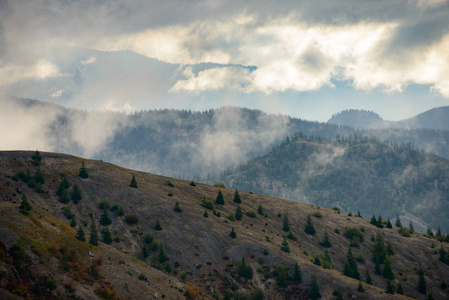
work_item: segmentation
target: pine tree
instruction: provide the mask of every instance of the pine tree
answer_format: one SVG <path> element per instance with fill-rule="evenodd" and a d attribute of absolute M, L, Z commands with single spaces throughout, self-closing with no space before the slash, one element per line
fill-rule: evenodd
<path fill-rule="evenodd" d="M 288 232 L 290 230 L 289 226 L 289 222 L 287 214 L 284 215 L 283 226 L 283 231 Z"/>
<path fill-rule="evenodd" d="M 398 214 L 396 217 L 396 219 L 395 226 L 401 228 L 402 228 L 402 224 L 400 219 Z"/>
<path fill-rule="evenodd" d="M 374 214 L 373 215 L 370 221 L 370 224 L 377 226 L 377 220 Z"/>
<path fill-rule="evenodd" d="M 144 244 L 142 250 L 141 255 L 144 260 L 149 257 L 149 253 L 146 246 Z"/>
<path fill-rule="evenodd" d="M 385 260 L 385 256 L 387 252 L 382 235 L 383 234 L 379 231 L 378 230 L 373 246 L 373 260 L 375 264 L 383 264 L 384 260 Z"/>
<path fill-rule="evenodd" d="M 70 226 L 74 228 L 75 226 L 76 228 L 77 223 L 75 219 L 75 217 L 73 217 L 71 221 Z"/>
<path fill-rule="evenodd" d="M 392 269 L 391 261 L 388 254 L 385 257 L 383 269 L 382 274 L 384 277 L 390 280 L 392 280 L 396 277 L 395 276 Z"/>
<path fill-rule="evenodd" d="M 240 206 L 241 205 L 237 205 L 236 211 L 235 214 L 235 219 L 238 220 L 242 220 L 243 214 L 243 212 Z"/>
<path fill-rule="evenodd" d="M 203 217 L 208 218 L 208 215 L 207 210 L 205 210 L 203 216 Z"/>
<path fill-rule="evenodd" d="M 95 223 L 96 222 L 92 221 L 91 228 L 90 238 L 89 243 L 93 245 L 94 246 L 98 246 L 98 243 L 99 239 L 98 234 Z"/>
<path fill-rule="evenodd" d="M 76 204 L 83 198 L 81 190 L 77 184 L 75 183 L 73 187 L 73 189 L 71 195 L 71 200 Z"/>
<path fill-rule="evenodd" d="M 168 258 L 165 253 L 163 246 L 162 244 L 160 247 L 159 258 L 159 262 L 162 263 L 163 263 L 168 260 Z"/>
<path fill-rule="evenodd" d="M 307 218 L 306 224 L 305 227 L 305 232 L 310 235 L 314 235 L 316 231 L 315 230 L 314 226 L 311 219 L 311 215 L 309 214 Z"/>
<path fill-rule="evenodd" d="M 174 211 L 179 213 L 183 211 L 180 207 L 179 204 L 179 202 L 176 202 L 175 205 L 174 210 L 173 208 Z"/>
<path fill-rule="evenodd" d="M 158 231 L 162 230 L 162 227 L 158 219 L 156 219 L 154 227 L 154 230 Z"/>
<path fill-rule="evenodd" d="M 359 285 L 358 286 L 357 291 L 362 292 L 364 292 L 365 291 L 362 285 L 361 281 L 359 281 Z"/>
<path fill-rule="evenodd" d="M 81 226 L 79 226 L 76 237 L 77 239 L 84 242 L 86 241 L 85 236 L 84 230 L 83 230 Z"/>
<path fill-rule="evenodd" d="M 390 220 L 388 220 L 386 226 L 388 228 L 392 228 L 393 227 Z"/>
<path fill-rule="evenodd" d="M 394 288 L 390 280 L 387 280 L 387 284 L 386 291 L 387 294 L 394 294 Z"/>
<path fill-rule="evenodd" d="M 316 277 L 312 275 L 311 280 L 311 282 L 309 286 L 309 298 L 313 300 L 316 300 L 321 298 L 321 296 L 319 288 Z"/>
<path fill-rule="evenodd" d="M 417 272 L 418 276 L 419 276 L 417 288 L 418 292 L 420 292 L 422 294 L 426 294 L 427 289 L 426 284 L 425 278 L 424 276 L 424 272 L 421 267 Z"/>
<path fill-rule="evenodd" d="M 358 209 L 357 216 L 358 217 L 362 218 L 360 211 Z"/>
<path fill-rule="evenodd" d="M 372 285 L 372 281 L 368 268 L 366 271 L 366 278 L 365 282 L 368 284 Z"/>
<path fill-rule="evenodd" d="M 100 219 L 99 221 L 102 226 L 107 226 L 111 224 L 112 222 L 110 218 L 109 219 L 109 214 L 107 209 L 104 209 Z"/>
<path fill-rule="evenodd" d="M 331 246 L 331 245 L 327 231 L 326 229 L 325 231 L 323 241 L 321 242 L 321 246 L 325 247 L 326 248 L 330 248 Z"/>
<path fill-rule="evenodd" d="M 21 213 L 25 215 L 28 215 L 28 212 L 32 210 L 32 208 L 27 199 L 27 197 L 24 193 L 22 196 L 22 201 L 20 206 L 19 207 Z"/>
<path fill-rule="evenodd" d="M 67 204 L 70 200 L 70 199 L 68 195 L 68 191 L 67 189 L 63 189 L 61 192 L 61 195 L 60 195 L 58 200 L 60 200 L 58 201 L 64 204 Z"/>
<path fill-rule="evenodd" d="M 281 250 L 287 253 L 290 253 L 290 250 L 289 245 L 285 237 L 284 236 L 284 241 L 283 239 Z"/>
<path fill-rule="evenodd" d="M 400 282 L 399 283 L 397 287 L 396 292 L 398 294 L 399 294 L 403 295 L 404 293 L 403 288 Z"/>
<path fill-rule="evenodd" d="M 296 263 L 295 266 L 294 271 L 293 280 L 299 282 L 303 279 L 302 278 L 300 267 L 298 263 Z"/>
<path fill-rule="evenodd" d="M 70 185 L 65 175 L 64 174 L 63 179 L 60 184 L 56 193 L 56 195 L 60 197 L 62 195 L 63 191 L 68 189 L 70 186 Z"/>
<path fill-rule="evenodd" d="M 278 286 L 281 287 L 287 287 L 288 285 L 288 276 L 286 267 L 282 264 L 281 264 L 277 266 L 276 270 L 278 275 L 276 281 Z"/>
<path fill-rule="evenodd" d="M 237 270 L 237 274 L 238 272 L 239 276 L 244 277 L 248 279 L 252 279 L 253 277 L 253 272 L 250 266 L 247 266 L 245 260 L 243 256 L 242 255 L 242 259 L 240 264 Z"/>
<path fill-rule="evenodd" d="M 414 229 L 412 221 L 410 219 L 409 225 L 409 229 L 410 233 L 414 233 Z"/>
<path fill-rule="evenodd" d="M 260 215 L 264 215 L 263 205 L 262 207 L 261 203 L 258 207 L 258 214 Z"/>
<path fill-rule="evenodd" d="M 224 198 L 222 193 L 220 189 L 218 192 L 218 194 L 216 198 L 216 204 L 223 205 L 224 205 Z"/>
<path fill-rule="evenodd" d="M 242 202 L 237 189 L 236 188 L 234 195 L 234 197 L 233 202 L 237 203 L 241 203 Z"/>
<path fill-rule="evenodd" d="M 110 232 L 108 228 L 107 227 L 102 230 L 102 239 L 104 243 L 109 245 L 110 244 L 112 243 L 112 237 Z"/>
<path fill-rule="evenodd" d="M 134 188 L 138 188 L 137 182 L 134 175 L 132 175 L 132 178 L 129 186 Z"/>
<path fill-rule="evenodd" d="M 35 153 L 32 157 L 33 163 L 35 165 L 39 165 L 41 161 L 42 157 L 41 159 L 41 155 L 39 151 L 37 149 Z"/>
<path fill-rule="evenodd" d="M 87 169 L 85 168 L 85 164 L 83 159 L 82 161 L 82 165 L 79 172 L 79 177 L 83 178 L 87 178 L 89 177 Z"/>
<path fill-rule="evenodd" d="M 352 252 L 351 247 L 349 247 L 344 265 L 343 275 L 356 279 L 360 280 L 360 274 L 358 270 L 357 263 L 352 254 Z"/>
<path fill-rule="evenodd" d="M 229 236 L 232 238 L 236 238 L 237 236 L 234 230 L 234 228 L 232 228 L 232 230 Z"/>
<path fill-rule="evenodd" d="M 389 256 L 393 256 L 394 254 L 394 250 L 391 242 L 389 241 L 387 241 L 386 244 L 387 244 L 386 249 Z"/>

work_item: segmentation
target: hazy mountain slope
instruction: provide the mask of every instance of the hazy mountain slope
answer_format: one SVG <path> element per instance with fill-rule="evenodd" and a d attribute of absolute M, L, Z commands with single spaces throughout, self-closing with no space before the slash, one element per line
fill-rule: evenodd
<path fill-rule="evenodd" d="M 384 127 L 384 120 L 377 114 L 371 111 L 350 109 L 351 110 L 345 110 L 335 114 L 329 119 L 327 123 L 332 124 L 347 126 L 359 129 L 381 128 Z"/>
<path fill-rule="evenodd" d="M 439 225 L 444 231 L 449 232 L 449 162 L 442 158 L 412 149 L 412 145 L 392 146 L 372 138 L 357 138 L 341 139 L 336 142 L 321 142 L 312 139 L 306 140 L 297 136 L 291 141 L 287 141 L 267 155 L 249 162 L 228 173 L 216 180 L 232 187 L 315 204 L 326 207 L 339 206 L 346 211 L 356 212 L 360 210 L 364 216 L 381 215 L 385 218 L 390 218 L 407 213 L 415 216 L 436 230 Z"/>
<path fill-rule="evenodd" d="M 396 122 L 392 122 L 392 126 L 397 127 L 409 129 L 425 128 L 426 129 L 449 130 L 449 106 L 443 107 L 438 107 L 422 113 L 416 116 L 402 121 Z"/>
<path fill-rule="evenodd" d="M 86 252 L 90 248 L 94 256 L 103 251 L 104 257 L 101 272 L 121 297 L 148 298 L 148 294 L 131 294 L 167 288 L 162 293 L 170 299 L 178 287 L 178 299 L 185 290 L 179 280 L 189 281 L 208 296 L 232 294 L 238 292 L 250 294 L 260 287 L 267 299 L 306 299 L 312 274 L 316 276 L 323 299 L 331 299 L 333 290 L 337 288 L 345 295 L 366 299 L 401 297 L 384 294 L 388 279 L 374 273 L 375 266 L 371 259 L 372 243 L 369 238 L 380 230 L 385 241 L 391 242 L 395 253 L 391 258 L 395 278 L 392 283 L 402 285 L 406 295 L 424 299 L 425 295 L 417 293 L 418 276 L 414 269 L 424 267 L 427 290 L 437 298 L 447 297 L 447 291 L 439 288 L 441 280 L 449 278 L 449 266 L 439 261 L 437 252 L 430 246 L 437 242 L 414 233 L 410 239 L 399 235 L 396 229 L 378 229 L 365 219 L 339 214 L 335 211 L 290 201 L 240 191 L 242 212 L 257 211 L 259 204 L 263 206 L 265 217 L 256 213 L 255 218 L 244 215 L 242 221 L 229 221 L 224 216 L 236 211 L 237 204 L 232 201 L 234 190 L 222 189 L 225 205 L 214 205 L 222 217 L 215 216 L 211 210 L 207 210 L 209 217 L 204 217 L 205 208 L 201 206 L 202 199 L 216 199 L 219 188 L 133 171 L 99 161 L 85 160 L 89 177 L 85 179 L 78 177 L 82 159 L 70 156 L 43 152 L 39 168 L 31 158 L 33 152 L 0 152 L 0 194 L 2 254 L 13 254 L 14 243 L 21 243 L 25 250 L 24 259 L 20 260 L 26 273 L 18 273 L 18 266 L 5 255 L 0 255 L 1 287 L 19 294 L 4 278 L 13 278 L 32 294 L 32 285 L 40 280 L 38 268 L 58 278 L 54 294 L 59 292 L 61 298 L 71 298 L 69 288 L 63 284 L 67 281 L 74 281 L 75 293 L 82 298 L 90 298 L 101 281 L 95 280 L 92 287 L 86 287 L 83 280 L 77 281 L 72 271 L 64 272 L 64 252 L 48 246 L 55 242 L 65 244 L 76 249 L 79 258 L 87 263 L 93 262 Z M 99 233 L 106 227 L 117 240 L 110 245 L 118 250 L 141 258 L 144 262 L 165 270 L 170 265 L 172 278 L 141 263 L 115 251 L 103 243 L 96 247 L 74 240 L 75 231 L 60 221 L 68 224 L 72 221 L 67 218 L 67 206 L 78 223 L 83 227 L 89 241 L 91 224 L 95 223 Z M 344 236 L 345 227 L 358 227 L 363 226 L 364 240 L 352 241 L 360 246 L 352 248 L 353 253 L 364 260 L 357 265 L 363 281 L 368 269 L 374 286 L 363 284 L 364 292 L 357 292 L 358 280 L 341 275 L 350 239 Z M 58 188 L 63 180 L 62 172 L 71 185 L 68 190 L 70 196 L 76 183 L 80 188 L 84 197 L 76 204 L 72 201 L 66 204 L 61 203 L 56 195 Z M 111 205 L 122 205 L 125 211 L 123 216 L 108 210 L 111 224 L 103 227 L 100 222 L 104 213 L 99 207 L 100 199 L 107 199 Z M 289 276 L 293 276 L 295 262 L 299 263 L 302 272 L 302 281 L 287 280 L 287 287 L 281 287 L 279 263 L 286 265 Z M 29 169 L 32 177 L 40 168 L 45 182 L 32 188 L 21 179 L 17 180 L 15 174 L 22 178 L 20 171 Z M 295 240 L 287 239 L 292 253 L 281 252 L 282 237 L 288 234 L 282 230 L 285 214 Z M 243 256 L 253 272 L 253 278 L 249 280 L 240 276 L 237 270 Z M 327 249 L 333 269 L 325 269 L 310 262 L 322 256 Z M 22 195 L 26 195 L 33 208 L 27 216 L 18 213 Z M 308 213 L 319 216 L 312 219 L 316 231 L 315 235 L 305 234 L 304 227 Z M 142 254 L 146 232 L 153 235 L 153 242 L 146 245 L 150 257 L 143 259 Z M 333 246 L 325 249 L 320 244 L 326 231 Z M 129 186 L 133 173 L 137 181 L 138 189 Z M 169 259 L 161 264 L 161 245 Z M 140 272 L 149 278 L 148 284 L 138 279 Z M 128 220 L 133 213 L 138 222 L 132 225 Z M 153 230 L 157 218 L 163 230 Z M 228 237 L 233 227 L 237 235 L 235 239 Z M 173 211 L 176 201 L 183 212 Z M 42 254 L 36 254 L 33 245 L 38 245 Z M 135 291 L 128 291 L 122 286 L 124 282 Z M 447 243 L 443 243 L 444 249 L 448 249 Z M 341 234 L 334 232 L 337 227 Z"/>

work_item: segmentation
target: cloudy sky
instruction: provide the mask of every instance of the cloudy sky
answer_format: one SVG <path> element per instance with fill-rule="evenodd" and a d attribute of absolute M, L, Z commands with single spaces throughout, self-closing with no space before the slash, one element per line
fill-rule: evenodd
<path fill-rule="evenodd" d="M 396 120 L 409 117 L 434 107 L 449 104 L 449 0 L 392 0 L 264 1 L 181 0 L 177 1 L 115 0 L 0 0 L 0 94 L 33 98 L 78 108 L 128 111 L 168 107 L 201 110 L 229 105 L 258 108 L 271 113 L 280 113 L 311 120 L 327 121 L 333 113 L 349 108 L 374 110 L 385 119 Z"/>

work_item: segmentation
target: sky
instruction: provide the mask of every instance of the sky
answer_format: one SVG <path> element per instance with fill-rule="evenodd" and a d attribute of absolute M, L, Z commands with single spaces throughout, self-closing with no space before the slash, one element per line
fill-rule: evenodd
<path fill-rule="evenodd" d="M 269 113 L 284 114 L 309 120 L 327 121 L 334 113 L 350 108 L 373 110 L 389 121 L 404 119 L 432 108 L 449 104 L 449 0 L 389 0 L 237 1 L 202 0 L 157 1 L 135 0 L 0 0 L 0 94 L 37 99 L 76 108 L 92 110 L 111 110 L 128 112 L 159 108 L 203 110 L 231 105 L 260 109 Z"/>

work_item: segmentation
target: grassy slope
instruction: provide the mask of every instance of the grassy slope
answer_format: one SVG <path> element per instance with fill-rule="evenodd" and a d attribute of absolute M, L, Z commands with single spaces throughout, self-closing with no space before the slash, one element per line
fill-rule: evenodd
<path fill-rule="evenodd" d="M 89 261 L 85 251 L 89 246 L 74 239 L 74 230 L 66 225 L 71 222 L 61 212 L 63 207 L 70 206 L 77 220 L 88 234 L 92 216 L 98 219 L 101 214 L 98 204 L 99 199 L 108 199 L 112 205 L 125 205 L 126 214 L 133 213 L 139 216 L 139 222 L 135 225 L 127 225 L 122 218 L 111 213 L 112 223 L 109 227 L 114 237 L 120 237 L 120 242 L 111 244 L 117 251 L 101 243 L 99 247 L 92 248 L 95 253 L 102 251 L 105 255 L 102 272 L 122 297 L 138 298 L 157 289 L 169 298 L 181 295 L 171 287 L 183 287 L 179 280 L 183 277 L 211 296 L 212 290 L 223 296 L 234 282 L 238 289 L 249 292 L 258 287 L 263 289 L 267 297 L 279 298 L 288 295 L 305 298 L 311 275 L 317 276 L 323 298 L 330 299 L 333 289 L 338 288 L 346 295 L 354 294 L 359 298 L 389 298 L 385 293 L 386 279 L 374 273 L 374 265 L 371 260 L 372 244 L 369 237 L 378 230 L 365 219 L 343 215 L 327 209 L 319 209 L 323 218 L 312 218 L 318 232 L 313 236 L 307 235 L 303 229 L 307 215 L 317 211 L 317 207 L 265 196 L 240 192 L 242 211 L 257 210 L 259 203 L 263 205 L 267 217 L 259 216 L 252 218 L 245 215 L 242 221 L 227 222 L 223 216 L 235 211 L 237 205 L 232 202 L 233 190 L 222 189 L 226 204 L 217 208 L 222 217 L 215 217 L 210 210 L 208 218 L 203 217 L 204 208 L 200 206 L 201 198 L 215 199 L 218 188 L 200 184 L 190 187 L 189 182 L 133 171 L 98 161 L 85 161 L 89 172 L 89 179 L 82 179 L 76 175 L 82 162 L 80 158 L 64 155 L 45 153 L 40 167 L 46 178 L 42 193 L 37 193 L 20 181 L 15 181 L 11 178 L 17 170 L 29 168 L 33 174 L 36 167 L 31 164 L 32 152 L 0 152 L 0 185 L 2 241 L 8 248 L 22 236 L 36 240 L 46 247 L 57 237 L 57 242 L 72 241 L 80 256 Z M 381 229 L 385 239 L 392 243 L 396 253 L 392 258 L 393 269 L 396 276 L 395 283 L 401 282 L 407 295 L 423 299 L 423 295 L 417 293 L 416 288 L 418 277 L 413 269 L 422 266 L 426 273 L 428 289 L 438 298 L 448 297 L 448 293 L 438 287 L 442 279 L 449 278 L 449 267 L 438 261 L 438 255 L 433 252 L 439 248 L 437 242 L 416 234 L 409 238 L 399 236 L 397 229 Z M 359 282 L 341 275 L 345 257 L 350 241 L 344 235 L 333 232 L 336 227 L 342 232 L 346 226 L 365 227 L 365 241 L 357 248 L 353 248 L 353 254 L 364 253 L 367 262 L 358 264 L 363 280 L 365 272 L 369 270 L 375 286 L 364 284 L 366 290 L 363 294 L 356 291 Z M 129 256 L 139 254 L 143 246 L 142 235 L 147 232 L 152 232 L 165 248 L 172 268 L 177 270 L 177 275 L 164 274 Z M 292 284 L 287 289 L 278 287 L 272 273 L 265 277 L 256 270 L 272 268 L 283 262 L 292 272 L 295 261 L 301 265 L 303 282 Z M 77 205 L 70 203 L 66 205 L 59 203 L 55 194 L 61 180 L 60 173 L 65 173 L 71 184 L 77 183 L 82 189 L 84 197 Z M 324 253 L 324 248 L 319 245 L 325 230 L 329 233 L 332 246 L 329 250 L 332 261 L 332 270 L 326 270 L 310 262 L 312 256 Z M 297 237 L 297 241 L 289 240 L 291 254 L 280 251 L 282 237 L 286 235 L 282 230 L 282 217 L 277 216 L 288 214 L 292 232 Z M 243 256 L 254 271 L 254 277 L 250 282 L 236 275 L 237 264 Z M 28 218 L 17 212 L 21 197 L 18 191 L 26 194 L 34 209 Z M 57 260 L 52 264 L 43 263 L 48 272 L 70 281 L 70 275 L 62 275 Z M 36 223 L 32 222 L 33 218 L 44 223 L 45 233 L 34 236 Z M 149 275 L 151 284 L 144 284 L 136 278 L 141 272 Z M 136 177 L 140 188 L 136 189 L 128 187 L 133 173 Z M 152 230 L 157 217 L 160 221 L 163 231 Z M 180 213 L 173 212 L 176 200 L 184 211 Z M 232 240 L 228 235 L 234 227 L 238 237 Z M 133 285 L 132 293 L 122 286 L 126 279 L 128 286 Z M 94 287 L 86 287 L 84 292 L 91 296 Z M 148 264 L 154 263 L 152 252 L 147 260 Z M 67 292 L 59 285 L 57 291 L 61 294 Z M 167 179 L 171 181 L 175 187 L 166 186 Z M 401 281 L 400 274 L 407 276 L 407 281 Z M 269 251 L 269 256 L 262 255 L 265 248 Z M 116 262 L 126 260 L 124 265 Z M 435 249 L 431 248 L 432 243 L 437 245 Z"/>

